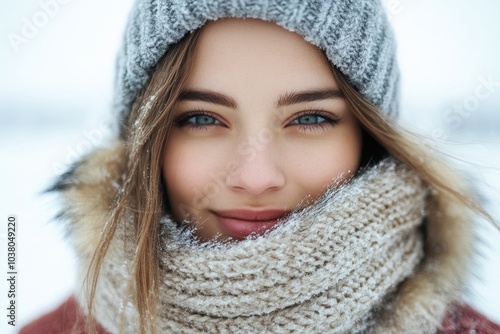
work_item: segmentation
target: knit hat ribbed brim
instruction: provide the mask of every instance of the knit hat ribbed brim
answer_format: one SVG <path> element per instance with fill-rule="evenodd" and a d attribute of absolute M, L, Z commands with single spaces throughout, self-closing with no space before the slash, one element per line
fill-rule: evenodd
<path fill-rule="evenodd" d="M 354 87 L 374 105 L 388 115 L 394 116 L 398 114 L 398 96 L 399 74 L 396 57 L 394 36 L 381 3 L 377 0 L 218 0 L 137 0 L 130 16 L 121 50 L 118 56 L 114 105 L 115 111 L 123 123 L 129 116 L 131 107 L 140 91 L 146 83 L 157 63 L 168 50 L 171 45 L 181 40 L 184 35 L 201 27 L 208 21 L 226 17 L 241 18 L 255 18 L 273 22 L 288 30 L 302 35 L 307 41 L 323 50 L 328 58 L 347 78 Z"/>

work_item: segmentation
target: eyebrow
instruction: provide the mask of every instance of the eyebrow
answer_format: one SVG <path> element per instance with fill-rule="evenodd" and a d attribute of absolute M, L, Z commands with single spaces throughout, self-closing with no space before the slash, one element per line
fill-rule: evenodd
<path fill-rule="evenodd" d="M 327 88 L 329 89 L 313 90 L 298 92 L 292 92 L 283 94 L 277 101 L 276 106 L 281 107 L 301 103 L 337 98 L 343 98 L 343 94 L 337 89 Z M 183 90 L 179 97 L 179 101 L 201 101 L 220 105 L 234 109 L 237 109 L 238 106 L 235 100 L 223 94 L 207 90 Z"/>
<path fill-rule="evenodd" d="M 235 109 L 237 108 L 237 104 L 235 100 L 223 94 L 207 90 L 186 90 L 182 91 L 179 97 L 179 101 L 200 101 L 207 102 L 224 106 Z"/>
<path fill-rule="evenodd" d="M 326 89 L 322 90 L 314 90 L 301 92 L 297 92 L 287 93 L 280 97 L 277 103 L 277 107 L 281 107 L 305 102 L 310 102 L 329 99 L 338 98 L 343 98 L 343 94 L 337 89 Z"/>

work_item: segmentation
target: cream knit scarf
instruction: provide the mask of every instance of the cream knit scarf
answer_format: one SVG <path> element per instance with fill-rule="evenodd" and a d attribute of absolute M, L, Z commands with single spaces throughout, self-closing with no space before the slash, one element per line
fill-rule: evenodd
<path fill-rule="evenodd" d="M 360 333 L 380 331 L 378 315 L 384 304 L 391 303 L 398 284 L 413 274 L 423 255 L 423 242 L 419 227 L 423 221 L 427 191 L 421 180 L 407 167 L 389 158 L 377 165 L 361 173 L 340 188 L 329 190 L 311 206 L 295 212 L 277 228 L 266 235 L 231 245 L 198 244 L 188 231 L 179 229 L 175 222 L 166 217 L 161 221 L 160 278 L 159 310 L 156 324 L 159 333 Z M 130 301 L 122 302 L 134 249 L 132 239 L 133 232 L 121 227 L 118 231 L 106 258 L 96 296 L 96 315 L 99 322 L 112 332 L 119 332 L 121 312 L 125 312 L 124 333 L 138 333 L 136 311 Z"/>

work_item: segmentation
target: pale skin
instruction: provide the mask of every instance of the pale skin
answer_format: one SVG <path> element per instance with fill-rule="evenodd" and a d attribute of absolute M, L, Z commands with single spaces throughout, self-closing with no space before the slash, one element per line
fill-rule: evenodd
<path fill-rule="evenodd" d="M 169 204 L 175 219 L 180 222 L 188 221 L 197 227 L 195 234 L 202 240 L 236 241 L 222 225 L 214 212 L 237 209 L 250 210 L 279 210 L 288 211 L 306 206 L 321 195 L 335 179 L 345 180 L 358 170 L 361 156 L 362 138 L 360 126 L 340 95 L 328 62 L 317 48 L 307 42 L 299 35 L 288 31 L 273 23 L 252 19 L 223 19 L 207 23 L 203 28 L 193 66 L 184 88 L 185 93 L 173 110 L 176 121 L 165 147 L 162 170 L 167 189 Z"/>

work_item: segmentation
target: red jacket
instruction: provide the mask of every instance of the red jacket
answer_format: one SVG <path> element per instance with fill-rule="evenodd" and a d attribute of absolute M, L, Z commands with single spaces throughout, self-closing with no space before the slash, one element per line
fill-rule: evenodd
<path fill-rule="evenodd" d="M 83 334 L 87 333 L 85 326 L 85 317 L 78 305 L 74 297 L 70 297 L 69 299 L 55 310 L 39 318 L 21 329 L 20 334 L 61 334 L 66 333 Z M 440 328 L 435 334 L 467 334 L 471 333 L 482 334 L 496 334 L 500 333 L 500 325 L 494 323 L 467 305 L 457 305 L 445 318 Z M 109 334 L 102 327 L 98 326 L 97 331 L 98 334 Z"/>

